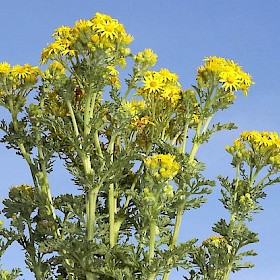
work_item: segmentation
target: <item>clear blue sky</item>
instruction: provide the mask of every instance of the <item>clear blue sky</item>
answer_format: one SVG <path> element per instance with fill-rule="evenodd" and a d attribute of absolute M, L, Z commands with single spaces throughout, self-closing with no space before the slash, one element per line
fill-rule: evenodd
<path fill-rule="evenodd" d="M 166 67 L 180 76 L 180 82 L 185 88 L 194 83 L 196 68 L 201 65 L 203 57 L 214 55 L 232 59 L 242 65 L 244 70 L 252 74 L 255 84 L 246 98 L 239 93 L 235 105 L 225 112 L 219 114 L 217 118 L 221 121 L 233 121 L 239 126 L 238 130 L 220 133 L 201 149 L 198 155 L 207 165 L 207 176 L 214 179 L 218 174 L 232 175 L 233 171 L 230 166 L 230 157 L 224 150 L 224 146 L 231 143 L 243 130 L 264 130 L 280 132 L 279 124 L 280 118 L 279 110 L 280 96 L 280 36 L 279 32 L 280 20 L 279 16 L 280 1 L 276 0 L 265 1 L 259 0 L 237 0 L 233 1 L 219 0 L 144 0 L 140 1 L 110 0 L 97 1 L 91 0 L 70 1 L 62 0 L 34 1 L 27 0 L 21 1 L 10 0 L 1 2 L 0 31 L 1 36 L 0 51 L 0 61 L 7 61 L 12 64 L 38 64 L 41 50 L 51 41 L 51 35 L 56 27 L 63 25 L 73 25 L 77 19 L 90 19 L 96 12 L 107 13 L 116 18 L 125 25 L 126 29 L 135 39 L 132 45 L 132 51 L 137 52 L 150 47 L 157 53 L 159 58 L 156 68 Z M 280 229 L 280 185 L 275 185 L 268 190 L 268 198 L 262 202 L 265 210 L 256 216 L 251 228 L 259 233 L 260 241 L 254 248 L 260 254 L 252 260 L 257 266 L 253 269 L 233 274 L 231 279 L 277 280 L 280 274 L 280 247 L 279 243 Z M 211 227 L 225 212 L 217 199 L 220 195 L 218 186 L 209 198 L 209 202 L 200 209 L 192 211 L 185 216 L 180 236 L 181 240 L 199 236 L 202 240 L 211 234 Z M 2 144 L 0 150 L 0 199 L 6 197 L 9 186 L 23 183 L 31 183 L 26 164 L 11 151 L 7 151 Z M 57 186 L 54 193 L 71 191 L 75 188 L 65 176 L 61 166 L 57 165 L 57 169 L 52 176 L 53 185 Z M 24 268 L 22 253 L 15 247 L 8 251 L 3 261 L 4 268 L 18 266 Z M 171 280 L 182 279 L 181 272 L 172 274 Z M 26 274 L 25 280 L 32 280 L 31 274 Z M 1 118 L 4 113 L 0 110 Z"/>

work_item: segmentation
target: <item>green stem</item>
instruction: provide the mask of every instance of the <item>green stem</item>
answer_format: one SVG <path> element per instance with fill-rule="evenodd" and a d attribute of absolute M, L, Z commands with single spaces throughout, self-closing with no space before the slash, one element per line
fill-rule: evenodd
<path fill-rule="evenodd" d="M 90 241 L 93 239 L 94 235 L 95 213 L 96 211 L 97 197 L 99 189 L 100 188 L 92 188 L 94 189 L 90 189 L 87 194 L 86 205 L 86 219 L 87 217 L 86 224 L 87 236 L 87 240 Z"/>
<path fill-rule="evenodd" d="M 154 280 L 156 276 L 156 272 L 154 272 L 150 274 L 148 280 Z"/>
<path fill-rule="evenodd" d="M 148 261 L 149 259 L 149 264 L 151 264 L 154 257 L 155 242 L 156 232 L 156 223 L 154 219 L 150 220 L 150 232 L 149 249 L 149 254 Z"/>
<path fill-rule="evenodd" d="M 176 244 L 179 234 L 180 226 L 182 221 L 182 217 L 184 212 L 184 207 L 182 206 L 178 208 L 178 210 L 175 223 L 174 230 L 171 241 L 169 245 L 169 250 L 172 251 Z M 163 276 L 163 280 L 168 280 L 169 278 L 170 271 L 166 271 Z M 170 258 L 167 263 L 170 264 Z"/>
<path fill-rule="evenodd" d="M 127 89 L 123 97 L 123 100 L 126 100 L 130 92 L 136 85 L 138 79 L 136 78 L 136 74 L 134 73 L 131 79 Z"/>
<path fill-rule="evenodd" d="M 114 184 L 110 184 L 109 189 L 109 230 L 110 246 L 111 248 L 115 245 L 116 241 L 115 232 L 115 219 L 116 203 L 114 195 Z"/>
<path fill-rule="evenodd" d="M 49 205 L 48 205 L 54 220 L 56 220 L 56 216 L 55 211 L 53 205 L 52 197 L 49 184 L 45 159 L 42 148 L 40 144 L 41 140 L 40 139 L 39 131 L 37 131 L 36 136 L 38 144 L 37 146 L 39 159 L 40 163 L 41 171 L 43 175 L 43 177 L 40 181 L 38 177 L 38 181 L 40 182 L 42 190 L 42 192 L 44 192 L 47 197 Z"/>
<path fill-rule="evenodd" d="M 187 139 L 187 135 L 189 127 L 189 125 L 188 121 L 186 121 L 183 133 L 183 142 L 181 146 L 181 152 L 182 154 L 185 153 Z"/>
<path fill-rule="evenodd" d="M 36 170 L 33 163 L 29 153 L 26 150 L 24 144 L 19 141 L 21 140 L 17 140 L 17 143 L 24 158 L 28 164 L 30 169 L 33 181 L 35 187 L 38 188 L 38 185 L 36 175 Z M 17 117 L 18 111 L 16 111 L 13 105 L 13 102 L 10 97 L 8 102 L 10 111 L 12 116 L 12 121 L 15 132 L 19 133 L 18 122 Z"/>
<path fill-rule="evenodd" d="M 72 106 L 69 100 L 67 100 L 66 105 L 67 103 L 67 107 L 69 111 L 72 123 L 74 129 L 75 135 L 77 138 L 80 135 L 78 127 L 75 116 Z"/>

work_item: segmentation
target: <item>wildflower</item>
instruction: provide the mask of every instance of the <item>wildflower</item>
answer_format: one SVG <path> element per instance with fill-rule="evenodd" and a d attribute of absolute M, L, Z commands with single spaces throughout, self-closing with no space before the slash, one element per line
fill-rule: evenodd
<path fill-rule="evenodd" d="M 177 104 L 179 99 L 181 99 L 182 95 L 181 94 L 181 89 L 179 87 L 172 85 L 168 85 L 164 87 L 163 92 L 159 95 L 163 98 L 167 100 L 172 104 L 175 105 Z"/>
<path fill-rule="evenodd" d="M 210 237 L 202 242 L 202 246 L 207 247 L 210 251 L 210 249 L 214 249 L 218 248 L 221 249 L 226 250 L 227 254 L 228 252 L 229 254 L 232 249 L 232 246 L 228 244 L 227 240 L 222 236 L 210 236 Z"/>
<path fill-rule="evenodd" d="M 117 22 L 112 21 L 110 22 L 104 22 L 104 24 L 102 25 L 98 25 L 96 28 L 97 33 L 101 33 L 101 37 L 103 37 L 108 38 L 112 40 L 116 38 L 118 38 L 119 35 L 117 31 L 117 26 L 118 26 Z"/>
<path fill-rule="evenodd" d="M 175 161 L 175 156 L 174 156 L 170 154 L 163 155 L 165 154 L 158 154 L 160 155 L 155 155 L 146 159 L 145 160 L 144 162 L 147 167 L 150 168 L 152 174 L 157 178 L 161 180 L 168 181 L 173 179 L 179 171 L 180 167 L 179 163 Z"/>
<path fill-rule="evenodd" d="M 138 130 L 142 130 L 148 126 L 150 125 L 154 125 L 153 121 L 152 123 L 149 116 L 146 116 L 139 118 L 139 116 L 135 116 L 133 119 L 133 122 L 131 124 L 132 128 Z"/>
<path fill-rule="evenodd" d="M 242 90 L 246 96 L 250 86 L 255 83 L 252 80 L 250 75 L 242 70 L 242 68 L 232 60 L 227 60 L 223 58 L 213 56 L 204 59 L 205 65 L 198 68 L 197 81 L 200 86 L 208 86 L 214 82 L 217 81 L 222 84 L 222 88 L 226 91 L 233 91 Z M 214 81 L 210 80 L 214 78 Z"/>
<path fill-rule="evenodd" d="M 159 74 L 164 82 L 170 81 L 171 82 L 177 82 L 178 78 L 178 75 L 174 73 L 171 73 L 168 69 L 164 68 L 162 68 L 161 70 L 160 68 Z"/>
<path fill-rule="evenodd" d="M 162 80 L 159 75 L 156 74 L 156 72 L 149 71 L 144 77 L 144 85 L 143 89 L 149 93 L 154 93 L 160 90 L 162 90 L 161 89 L 163 85 Z"/>
<path fill-rule="evenodd" d="M 75 22 L 75 27 L 74 25 L 73 30 L 80 32 L 85 32 L 91 30 L 91 29 L 93 25 L 92 21 L 88 20 L 79 20 Z"/>
<path fill-rule="evenodd" d="M 24 79 L 28 76 L 29 76 L 31 72 L 30 73 L 31 68 L 30 70 L 30 65 L 26 64 L 23 66 L 19 65 L 15 65 L 11 70 L 11 72 L 12 76 L 13 76 L 20 79 Z"/>
<path fill-rule="evenodd" d="M 57 72 L 61 74 L 65 74 L 65 69 L 63 65 L 59 62 L 57 61 L 55 61 L 49 65 L 49 69 L 55 71 L 53 72 Z"/>
<path fill-rule="evenodd" d="M 16 187 L 16 186 L 11 188 L 9 193 L 9 197 L 13 199 L 19 197 L 19 195 L 27 195 L 27 196 L 32 198 L 34 195 L 34 188 L 25 184 L 21 184 L 21 185 Z"/>
<path fill-rule="evenodd" d="M 41 75 L 41 73 L 40 69 L 36 66 L 34 66 L 34 67 L 29 64 L 24 64 L 26 65 L 15 65 L 15 66 L 11 68 L 11 74 L 12 78 L 16 80 L 20 80 L 18 84 L 16 81 L 14 85 L 17 86 L 15 87 L 24 83 L 33 84 L 37 83 L 38 78 L 37 80 L 38 75 Z"/>
<path fill-rule="evenodd" d="M 122 105 L 122 111 L 127 112 L 131 115 L 134 116 L 139 113 L 143 111 L 144 110 L 146 106 L 145 102 L 141 100 L 137 101 L 133 99 L 132 98 L 131 102 L 127 101 L 123 102 Z"/>
<path fill-rule="evenodd" d="M 234 91 L 239 89 L 239 77 L 236 72 L 232 71 L 228 72 L 224 72 L 220 73 L 219 77 L 220 77 L 219 81 L 223 83 L 222 88 L 224 88 L 227 92 L 227 90 Z"/>
<path fill-rule="evenodd" d="M 210 237 L 203 241 L 202 245 L 206 247 L 211 246 L 211 245 L 217 247 L 219 247 L 221 243 L 222 244 L 227 244 L 227 243 L 226 239 L 222 236 L 210 236 Z"/>
<path fill-rule="evenodd" d="M 275 166 L 278 166 L 280 162 L 279 159 L 280 149 L 279 145 L 280 139 L 276 132 L 264 132 L 252 131 L 250 132 L 246 131 L 240 134 L 240 138 L 235 140 L 233 146 L 227 146 L 226 149 L 236 159 L 240 161 L 244 160 L 246 162 L 250 165 L 256 166 L 260 169 L 265 166 L 271 164 Z"/>
<path fill-rule="evenodd" d="M 53 37 L 57 37 L 66 38 L 71 36 L 72 34 L 72 28 L 71 28 L 68 26 L 62 26 L 58 28 L 57 28 L 52 36 Z"/>
<path fill-rule="evenodd" d="M 150 67 L 151 67 L 155 65 L 157 60 L 157 55 L 150 49 L 146 49 L 142 52 L 139 52 L 138 54 L 133 57 L 135 62 L 135 63 L 140 64 L 146 65 L 148 69 Z"/>
<path fill-rule="evenodd" d="M 0 63 L 0 76 L 1 74 L 4 75 L 8 75 L 10 72 L 10 64 L 6 62 L 2 62 L 4 63 Z"/>

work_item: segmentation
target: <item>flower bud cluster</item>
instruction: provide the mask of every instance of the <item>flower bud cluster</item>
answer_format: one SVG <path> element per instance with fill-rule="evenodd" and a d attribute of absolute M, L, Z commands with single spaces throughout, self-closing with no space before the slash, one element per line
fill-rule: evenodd
<path fill-rule="evenodd" d="M 62 78 L 63 75 L 64 77 L 66 72 L 64 67 L 60 62 L 56 61 L 53 61 L 44 72 L 42 76 L 45 79 L 56 79 L 58 80 Z"/>
<path fill-rule="evenodd" d="M 35 197 L 34 196 L 34 188 L 25 184 L 21 184 L 20 186 L 15 186 L 10 189 L 9 193 L 9 197 L 12 199 L 20 197 L 22 195 L 26 195 L 31 198 Z"/>
<path fill-rule="evenodd" d="M 250 193 L 246 193 L 245 195 L 240 196 L 239 200 L 239 204 L 243 212 L 249 212 L 254 209 L 254 202 L 252 198 L 251 197 Z"/>
<path fill-rule="evenodd" d="M 280 138 L 276 132 L 262 132 L 252 131 L 250 132 L 246 131 L 241 134 L 239 139 L 235 140 L 233 146 L 227 146 L 226 151 L 233 155 L 234 160 L 240 162 L 244 161 L 250 166 L 256 166 L 263 167 L 270 164 L 276 167 L 280 168 Z"/>
<path fill-rule="evenodd" d="M 204 246 L 208 248 L 227 248 L 229 251 L 231 247 L 228 243 L 226 239 L 222 236 L 210 236 L 210 237 L 203 241 L 202 244 Z"/>
<path fill-rule="evenodd" d="M 144 70 L 149 68 L 155 65 L 157 61 L 157 55 L 150 49 L 146 49 L 142 52 L 137 53 L 137 55 L 133 56 L 133 58 L 135 62 L 139 69 L 139 70 L 143 69 Z"/>
<path fill-rule="evenodd" d="M 175 157 L 173 155 L 169 154 L 159 154 L 148 158 L 144 161 L 146 167 L 148 167 L 151 173 L 157 180 L 164 181 L 169 181 L 173 179 L 176 175 L 180 169 L 180 167 L 179 163 L 175 161 Z"/>

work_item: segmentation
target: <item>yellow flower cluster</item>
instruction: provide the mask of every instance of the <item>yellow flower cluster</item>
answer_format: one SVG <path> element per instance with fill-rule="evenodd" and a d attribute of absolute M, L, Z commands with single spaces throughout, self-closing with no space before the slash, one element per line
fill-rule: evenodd
<path fill-rule="evenodd" d="M 202 246 L 206 247 L 211 253 L 211 249 L 214 250 L 215 253 L 216 249 L 221 250 L 221 249 L 225 251 L 225 253 L 229 253 L 232 249 L 232 246 L 228 244 L 227 240 L 222 236 L 210 236 L 210 237 L 202 242 Z"/>
<path fill-rule="evenodd" d="M 239 203 L 244 207 L 245 205 L 245 207 L 250 209 L 253 205 L 254 204 L 252 199 L 250 193 L 246 193 L 245 195 L 240 196 Z"/>
<path fill-rule="evenodd" d="M 18 197 L 18 195 L 25 194 L 30 197 L 33 197 L 34 195 L 34 188 L 30 186 L 25 184 L 21 184 L 20 186 L 11 187 L 9 194 L 10 197 L 13 198 Z"/>
<path fill-rule="evenodd" d="M 159 98 L 169 103 L 169 104 L 176 105 L 181 98 L 182 94 L 181 86 L 178 81 L 178 77 L 175 73 L 171 73 L 169 70 L 164 68 L 158 72 L 154 71 L 147 71 L 144 77 L 143 83 L 144 83 L 143 87 L 139 90 L 138 95 L 142 95 L 145 100 L 154 100 L 155 98 Z"/>
<path fill-rule="evenodd" d="M 216 247 L 220 247 L 220 245 L 227 245 L 227 243 L 226 239 L 222 236 L 210 236 L 210 237 L 203 241 L 202 244 L 203 246 L 207 247 L 212 246 Z"/>
<path fill-rule="evenodd" d="M 205 64 L 198 69 L 197 79 L 199 84 L 207 86 L 209 82 L 210 76 L 222 84 L 222 88 L 226 91 L 230 91 L 230 92 L 239 90 L 243 91 L 244 95 L 247 95 L 250 86 L 254 83 L 250 75 L 242 70 L 242 67 L 237 64 L 231 60 L 227 60 L 224 58 L 212 56 L 204 59 Z"/>
<path fill-rule="evenodd" d="M 118 89 L 120 89 L 121 85 L 120 84 L 119 75 L 119 71 L 117 71 L 113 65 L 109 65 L 106 67 L 109 72 L 109 83 L 113 86 Z"/>
<path fill-rule="evenodd" d="M 165 181 L 168 181 L 173 179 L 176 175 L 180 169 L 180 167 L 179 163 L 175 161 L 175 156 L 174 156 L 170 154 L 159 154 L 150 157 L 146 159 L 145 160 L 144 162 L 145 166 L 149 168 L 153 176 L 154 176 L 158 179 Z"/>
<path fill-rule="evenodd" d="M 134 116 L 139 113 L 143 112 L 146 107 L 146 105 L 144 101 L 142 100 L 138 100 L 132 99 L 131 102 L 127 101 L 122 102 L 121 111 L 129 113 L 129 115 Z"/>
<path fill-rule="evenodd" d="M 9 63 L 5 62 L 1 62 L 3 63 L 0 63 L 0 75 L 4 75 L 2 76 L 10 74 L 11 67 Z"/>
<path fill-rule="evenodd" d="M 225 149 L 235 157 L 241 160 L 245 160 L 249 165 L 252 164 L 264 166 L 270 164 L 276 166 L 280 166 L 280 138 L 276 132 L 262 132 L 254 131 L 248 132 L 246 131 L 241 134 L 239 139 L 235 140 L 233 146 L 227 146 Z"/>
<path fill-rule="evenodd" d="M 132 36 L 126 33 L 124 26 L 110 16 L 99 13 L 98 13 L 90 20 L 80 20 L 76 22 L 74 27 L 72 28 L 68 26 L 62 26 L 55 30 L 53 36 L 55 40 L 52 44 L 48 45 L 42 52 L 41 59 L 42 64 L 46 63 L 49 59 L 54 59 L 60 56 L 77 57 L 80 55 L 90 57 L 94 57 L 94 52 L 100 50 L 106 51 L 107 55 L 118 52 L 117 63 L 122 66 L 125 64 L 123 57 L 129 55 L 130 50 L 126 48 L 133 40 Z"/>
<path fill-rule="evenodd" d="M 21 65 L 16 65 L 12 67 L 9 63 L 5 62 L 1 63 L 0 64 L 0 77 L 4 77 L 7 78 L 17 84 L 21 84 L 26 83 L 33 84 L 37 83 L 38 79 L 38 77 L 41 73 L 40 69 L 36 66 L 34 66 L 34 67 L 29 64 Z"/>
<path fill-rule="evenodd" d="M 136 115 L 135 117 L 134 115 L 131 125 L 132 129 L 140 131 L 143 130 L 149 126 L 151 126 L 155 124 L 152 122 L 150 117 L 148 116 L 146 116 L 140 117 Z"/>
<path fill-rule="evenodd" d="M 0 97 L 4 97 L 10 94 L 14 91 L 20 91 L 24 95 L 30 92 L 26 89 L 35 85 L 38 81 L 38 77 L 42 74 L 40 70 L 37 66 L 31 66 L 30 64 L 20 65 L 16 65 L 12 67 L 9 63 L 5 62 L 0 63 Z"/>
<path fill-rule="evenodd" d="M 156 64 L 157 60 L 157 55 L 150 49 L 146 49 L 142 52 L 140 52 L 132 58 L 134 59 L 134 60 L 137 65 L 141 65 L 145 67 L 144 68 L 148 69 L 150 67 L 154 66 Z"/>

